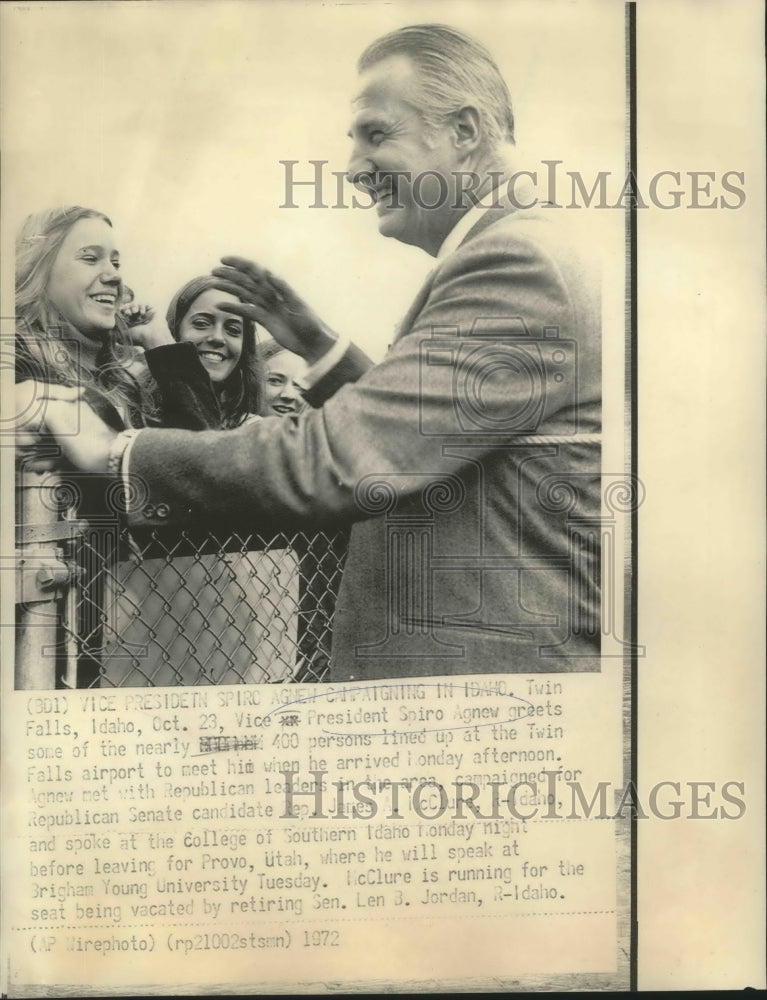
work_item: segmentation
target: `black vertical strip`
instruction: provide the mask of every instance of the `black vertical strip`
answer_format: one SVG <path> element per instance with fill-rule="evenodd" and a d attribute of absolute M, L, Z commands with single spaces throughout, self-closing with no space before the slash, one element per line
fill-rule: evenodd
<path fill-rule="evenodd" d="M 630 471 L 635 483 L 638 477 L 638 378 L 637 225 L 637 86 L 636 63 L 636 3 L 630 1 L 626 6 L 626 43 L 628 122 L 628 168 L 632 192 L 626 218 L 628 260 L 627 265 L 627 297 L 628 307 L 627 358 L 628 362 L 627 383 L 630 407 L 629 448 Z M 630 621 L 630 736 L 631 782 L 634 789 L 638 788 L 638 653 L 637 649 L 638 537 L 638 504 L 633 504 L 630 516 L 630 583 L 628 596 Z M 636 811 L 632 810 L 630 825 L 630 960 L 629 964 L 630 990 L 636 992 L 638 980 L 637 859 L 637 843 L 638 831 Z"/>

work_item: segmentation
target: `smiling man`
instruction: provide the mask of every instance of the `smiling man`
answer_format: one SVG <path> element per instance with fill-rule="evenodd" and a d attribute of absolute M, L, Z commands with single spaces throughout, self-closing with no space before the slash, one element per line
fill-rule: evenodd
<path fill-rule="evenodd" d="M 503 147 L 514 142 L 514 123 L 508 89 L 486 51 L 474 41 L 451 30 L 414 27 L 386 36 L 369 47 L 359 61 L 360 89 L 352 104 L 354 115 L 349 135 L 354 144 L 348 171 L 350 181 L 368 188 L 375 199 L 380 233 L 420 247 L 435 257 L 458 220 L 507 168 Z"/>
<path fill-rule="evenodd" d="M 436 266 L 410 309 L 387 356 L 377 366 L 327 327 L 285 283 L 240 258 L 226 258 L 217 273 L 238 287 L 248 304 L 220 303 L 220 309 L 263 323 L 277 340 L 306 359 L 309 408 L 296 415 L 266 417 L 226 434 L 148 430 L 116 436 L 83 409 L 80 435 L 66 437 L 71 402 L 52 401 L 47 422 L 72 462 L 86 469 L 138 476 L 149 502 L 131 516 L 140 523 L 200 518 L 220 515 L 290 529 L 353 524 L 335 619 L 330 680 L 512 671 L 593 670 L 599 667 L 600 463 L 600 310 L 593 277 L 557 224 L 555 212 L 519 208 L 519 186 L 511 199 L 507 155 L 514 143 L 514 122 L 508 91 L 489 53 L 471 38 L 443 25 L 400 28 L 366 49 L 352 103 L 350 181 L 373 194 L 381 234 L 419 247 L 436 259 Z"/>

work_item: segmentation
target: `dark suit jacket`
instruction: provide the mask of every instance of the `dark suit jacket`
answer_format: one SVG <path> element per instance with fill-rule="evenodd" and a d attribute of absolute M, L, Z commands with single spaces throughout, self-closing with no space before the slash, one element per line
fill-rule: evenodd
<path fill-rule="evenodd" d="M 600 359 L 600 311 L 595 282 L 547 210 L 519 211 L 487 209 L 457 251 L 436 267 L 410 310 L 386 359 L 372 368 L 355 348 L 311 393 L 312 409 L 296 417 L 266 418 L 225 434 L 160 431 L 138 435 L 129 469 L 144 479 L 154 511 L 160 503 L 172 518 L 233 518 L 315 530 L 320 525 L 354 524 L 334 622 L 332 680 L 509 671 L 522 672 L 598 668 L 599 637 Z"/>

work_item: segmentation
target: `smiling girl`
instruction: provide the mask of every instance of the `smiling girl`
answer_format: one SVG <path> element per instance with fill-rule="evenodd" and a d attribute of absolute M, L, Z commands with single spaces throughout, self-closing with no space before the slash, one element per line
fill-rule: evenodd
<path fill-rule="evenodd" d="M 281 416 L 300 412 L 306 406 L 301 381 L 307 371 L 307 365 L 303 358 L 285 348 L 273 339 L 269 339 L 259 345 L 258 355 L 261 366 L 261 400 L 260 413 L 264 416 L 276 415 Z"/>
<path fill-rule="evenodd" d="M 123 284 L 119 249 L 111 220 L 100 211 L 75 205 L 29 215 L 16 240 L 16 382 L 31 380 L 84 386 L 86 400 L 111 426 L 118 428 L 160 425 L 189 429 L 215 428 L 220 424 L 219 408 L 209 380 L 195 350 L 175 344 L 164 325 L 146 322 L 146 309 L 139 317 L 141 325 L 133 327 L 136 311 L 126 318 L 119 307 L 131 293 Z"/>
<path fill-rule="evenodd" d="M 137 374 L 129 369 L 133 354 L 128 328 L 118 311 L 123 290 L 119 255 L 110 218 L 95 210 L 77 206 L 37 213 L 27 218 L 16 241 L 16 378 L 84 385 L 89 388 L 89 401 L 112 414 L 112 422 L 134 427 L 154 422 L 159 414 L 159 400 L 143 370 Z"/>
<path fill-rule="evenodd" d="M 234 293 L 238 290 L 221 279 L 208 275 L 195 278 L 185 284 L 176 294 L 170 304 L 166 317 L 168 328 L 175 341 L 193 346 L 202 365 L 209 377 L 221 411 L 221 428 L 237 427 L 251 416 L 259 412 L 259 381 L 256 357 L 255 324 L 251 321 L 221 310 L 217 304 L 229 302 L 238 303 L 242 300 Z"/>
<path fill-rule="evenodd" d="M 120 270 L 120 254 L 110 218 L 95 209 L 75 206 L 30 214 L 18 235 L 16 246 L 16 381 L 30 384 L 53 383 L 84 387 L 84 398 L 115 430 L 161 425 L 195 430 L 220 427 L 222 414 L 211 381 L 193 345 L 175 343 L 164 325 L 145 321 L 133 327 L 136 312 L 125 318 L 120 307 L 127 297 Z M 35 443 L 19 447 L 21 522 L 28 521 L 39 494 L 50 521 L 62 514 L 89 522 L 92 527 L 73 544 L 72 559 L 78 568 L 80 581 L 72 626 L 77 647 L 76 664 L 69 655 L 66 664 L 56 665 L 58 686 L 88 686 L 105 681 L 110 624 L 106 615 L 106 580 L 113 574 L 116 555 L 113 537 L 120 497 L 109 490 L 108 480 L 65 471 L 44 482 L 26 474 L 26 462 L 35 463 L 37 447 Z M 147 311 L 138 307 L 139 320 L 148 320 Z"/>

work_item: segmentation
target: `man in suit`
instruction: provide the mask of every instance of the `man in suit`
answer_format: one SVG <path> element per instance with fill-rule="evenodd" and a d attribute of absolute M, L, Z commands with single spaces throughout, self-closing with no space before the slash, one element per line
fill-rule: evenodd
<path fill-rule="evenodd" d="M 381 234 L 418 246 L 436 258 L 435 268 L 412 306 L 383 362 L 373 366 L 358 349 L 337 338 L 285 284 L 247 261 L 227 257 L 219 273 L 240 284 L 252 303 L 244 311 L 309 362 L 307 398 L 313 408 L 282 418 L 265 418 L 230 432 L 143 431 L 118 437 L 83 413 L 83 435 L 60 439 L 68 458 L 80 467 L 133 475 L 146 493 L 131 518 L 146 525 L 218 515 L 288 530 L 352 524 L 348 556 L 335 613 L 331 681 L 510 671 L 595 670 L 599 667 L 600 314 L 595 282 L 555 219 L 556 213 L 539 206 L 510 173 L 506 154 L 514 143 L 512 110 L 506 86 L 488 52 L 471 38 L 439 25 L 402 28 L 373 43 L 359 60 L 359 88 L 353 103 L 349 177 L 373 196 Z M 55 434 L 65 423 L 60 403 L 52 403 L 48 425 Z"/>

